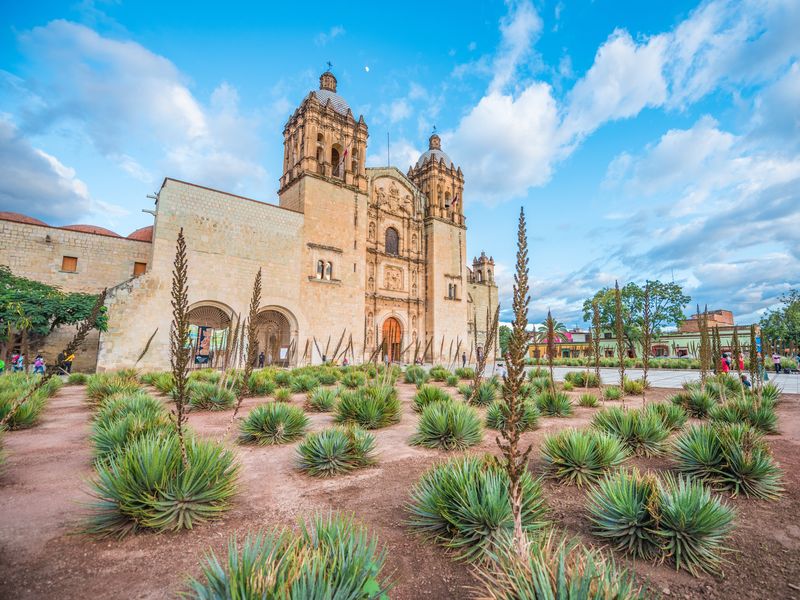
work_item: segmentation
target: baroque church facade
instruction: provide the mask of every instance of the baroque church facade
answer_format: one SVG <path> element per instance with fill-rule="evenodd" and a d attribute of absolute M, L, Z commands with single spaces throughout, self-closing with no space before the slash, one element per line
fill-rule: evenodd
<path fill-rule="evenodd" d="M 485 344 L 487 315 L 493 315 L 498 303 L 493 260 L 483 253 L 467 266 L 465 219 L 463 213 L 464 175 L 443 150 L 438 134 L 430 137 L 429 148 L 405 174 L 395 167 L 366 168 L 368 129 L 363 117 L 355 118 L 346 101 L 337 92 L 337 79 L 327 70 L 320 78 L 320 89 L 309 92 L 284 127 L 284 157 L 277 204 L 270 204 L 167 178 L 157 195 L 153 229 L 139 238 L 150 237 L 145 266 L 142 270 L 142 249 L 136 246 L 140 273 L 115 281 L 91 280 L 92 264 L 104 260 L 96 256 L 75 257 L 76 264 L 85 266 L 64 286 L 64 270 L 44 265 L 41 273 L 18 272 L 11 263 L 22 264 L 19 256 L 4 257 L 10 250 L 0 246 L 0 262 L 7 262 L 19 274 L 86 292 L 108 287 L 109 330 L 100 335 L 96 351 L 98 371 L 137 366 L 143 369 L 163 369 L 169 366 L 170 289 L 177 234 L 183 229 L 188 251 L 190 311 L 197 364 L 213 362 L 215 353 L 223 351 L 230 327 L 247 314 L 255 274 L 262 270 L 262 297 L 256 339 L 267 364 L 293 366 L 331 360 L 357 362 L 371 359 L 410 362 L 416 359 L 439 363 L 460 362 L 463 353 L 473 361 Z M 115 272 L 124 274 L 130 260 L 124 250 L 115 254 L 105 251 L 106 259 L 128 261 Z M 51 262 L 58 263 L 57 253 L 78 250 L 56 249 Z M 85 286 L 74 285 L 82 275 Z M 478 345 L 472 331 L 477 323 Z"/>

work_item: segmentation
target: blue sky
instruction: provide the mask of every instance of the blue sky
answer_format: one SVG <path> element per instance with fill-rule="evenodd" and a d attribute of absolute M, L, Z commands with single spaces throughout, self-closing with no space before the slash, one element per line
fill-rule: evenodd
<path fill-rule="evenodd" d="M 579 323 L 582 300 L 604 285 L 648 278 L 680 281 L 696 303 L 733 310 L 741 323 L 751 321 L 783 292 L 800 282 L 800 1 L 788 0 L 641 3 L 604 0 L 544 0 L 534 2 L 408 3 L 390 13 L 367 3 L 305 3 L 302 12 L 292 3 L 209 3 L 150 2 L 14 3 L 0 18 L 0 209 L 27 213 L 53 224 L 93 222 L 124 234 L 150 222 L 148 198 L 166 175 L 273 202 L 282 163 L 282 126 L 331 60 L 341 94 L 370 127 L 369 165 L 386 163 L 386 134 L 390 131 L 392 163 L 405 171 L 425 148 L 433 124 L 443 137 L 443 148 L 464 171 L 469 256 L 484 250 L 495 257 L 504 307 L 509 306 L 517 213 L 524 205 L 528 219 L 533 290 L 530 318 L 539 321 L 548 308 L 569 325 Z"/>

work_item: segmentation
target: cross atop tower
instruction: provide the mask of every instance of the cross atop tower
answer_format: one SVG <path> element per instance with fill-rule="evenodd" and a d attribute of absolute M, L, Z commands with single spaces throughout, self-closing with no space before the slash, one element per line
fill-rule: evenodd
<path fill-rule="evenodd" d="M 326 63 L 327 67 L 327 69 L 329 72 L 332 68 L 332 64 L 331 61 L 327 61 Z"/>

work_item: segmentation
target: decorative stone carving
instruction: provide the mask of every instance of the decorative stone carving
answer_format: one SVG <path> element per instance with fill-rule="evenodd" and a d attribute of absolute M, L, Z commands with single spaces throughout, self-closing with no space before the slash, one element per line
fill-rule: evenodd
<path fill-rule="evenodd" d="M 384 203 L 386 198 L 384 189 L 381 187 L 376 187 L 376 191 L 375 192 L 376 196 L 377 204 L 380 205 Z"/>
<path fill-rule="evenodd" d="M 403 286 L 403 271 L 399 267 L 387 266 L 384 270 L 384 289 L 395 291 L 402 290 Z"/>
<path fill-rule="evenodd" d="M 375 287 L 374 278 L 372 277 L 370 277 L 368 281 L 368 288 L 370 292 L 374 291 Z"/>
<path fill-rule="evenodd" d="M 371 221 L 369 224 L 368 234 L 368 238 L 370 241 L 374 241 L 375 239 L 376 226 L 374 222 Z"/>

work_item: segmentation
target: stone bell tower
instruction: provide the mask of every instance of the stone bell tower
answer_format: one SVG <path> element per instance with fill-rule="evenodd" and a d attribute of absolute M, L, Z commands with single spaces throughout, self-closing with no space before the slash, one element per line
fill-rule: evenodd
<path fill-rule="evenodd" d="M 448 155 L 442 149 L 440 136 L 434 132 L 429 139 L 429 149 L 420 157 L 415 166 L 409 169 L 408 176 L 428 198 L 428 215 L 445 219 L 459 225 L 464 225 L 463 210 L 463 198 L 464 178 L 460 167 L 455 166 Z"/>
<path fill-rule="evenodd" d="M 284 126 L 284 160 L 279 192 L 281 206 L 303 211 L 302 200 L 297 193 L 288 191 L 305 175 L 319 176 L 333 183 L 366 193 L 367 186 L 365 164 L 368 130 L 362 115 L 356 120 L 346 100 L 337 93 L 337 79 L 331 71 L 327 70 L 320 77 L 318 90 L 311 90 Z"/>

